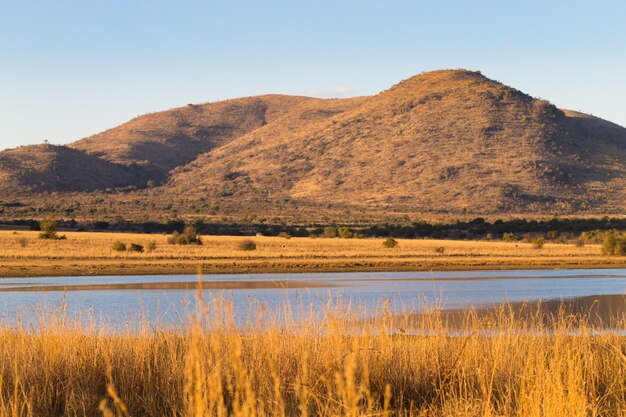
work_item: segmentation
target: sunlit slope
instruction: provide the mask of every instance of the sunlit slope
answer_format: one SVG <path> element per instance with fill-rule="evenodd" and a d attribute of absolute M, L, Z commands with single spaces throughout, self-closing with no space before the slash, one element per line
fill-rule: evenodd
<path fill-rule="evenodd" d="M 623 202 L 626 170 L 626 129 L 589 116 L 559 110 L 548 102 L 535 99 L 474 72 L 464 71 L 436 71 L 411 78 L 368 100 L 356 108 L 315 124 L 289 129 L 258 129 L 202 156 L 179 172 L 174 173 L 170 187 L 237 198 L 265 200 L 295 199 L 305 204 L 340 203 L 357 206 L 402 208 L 413 211 L 448 210 L 470 210 L 476 212 L 578 210 L 619 207 Z"/>
<path fill-rule="evenodd" d="M 172 201 L 202 200 L 222 209 L 221 215 L 328 219 L 340 213 L 350 215 L 432 213 L 452 214 L 529 213 L 562 214 L 623 212 L 626 193 L 626 128 L 585 114 L 560 109 L 470 70 L 444 70 L 425 73 L 404 81 L 375 96 L 326 100 L 304 97 L 269 95 L 188 106 L 141 116 L 123 125 L 63 147 L 24 147 L 0 152 L 0 197 L 17 196 L 35 201 L 40 192 L 72 193 L 84 206 L 88 197 L 108 189 L 108 201 L 131 199 L 160 208 Z M 124 199 L 111 189 L 124 188 Z M 183 204 L 178 211 L 183 215 L 187 209 Z"/>

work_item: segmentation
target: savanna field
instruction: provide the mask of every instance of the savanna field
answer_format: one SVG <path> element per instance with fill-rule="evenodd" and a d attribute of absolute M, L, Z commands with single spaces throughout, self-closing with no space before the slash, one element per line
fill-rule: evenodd
<path fill-rule="evenodd" d="M 461 416 L 626 416 L 626 316 L 613 316 L 601 324 L 590 309 L 588 314 L 559 309 L 553 311 L 527 306 L 523 315 L 511 305 L 487 311 L 464 311 L 454 317 L 434 309 L 419 314 L 392 311 L 383 301 L 377 311 L 365 311 L 340 300 L 330 300 L 320 312 L 287 303 L 275 310 L 255 308 L 244 323 L 235 321 L 232 300 L 197 292 L 200 307 L 178 326 L 162 328 L 145 320 L 138 326 L 109 326 L 91 318 L 88 311 L 77 317 L 62 306 L 41 306 L 34 319 L 2 324 L 0 335 L 0 416 Z M 348 239 L 202 236 L 203 245 L 171 245 L 167 236 L 123 233 L 57 232 L 67 238 L 59 240 L 38 239 L 38 231 L 1 231 L 0 248 L 3 275 L 67 275 L 79 270 L 99 274 L 190 272 L 197 269 L 233 272 L 265 267 L 268 272 L 286 270 L 378 269 L 440 265 L 453 269 L 480 269 L 519 265 L 542 267 L 549 265 L 620 265 L 624 258 L 601 255 L 601 246 L 547 243 L 540 247 L 526 242 L 417 240 L 397 240 L 397 247 L 385 248 L 383 239 Z M 144 252 L 114 250 L 121 243 L 142 245 Z M 255 250 L 244 250 L 242 243 L 252 240 Z"/>
<path fill-rule="evenodd" d="M 617 268 L 626 266 L 626 256 L 604 256 L 600 244 L 586 244 L 581 247 L 571 243 L 548 243 L 537 249 L 530 242 L 472 241 L 398 239 L 396 248 L 384 248 L 382 239 L 341 239 L 264 237 L 202 236 L 202 245 L 181 246 L 168 244 L 166 235 L 150 234 L 76 232 L 58 232 L 68 238 L 64 240 L 39 240 L 37 231 L 0 231 L 0 275 L 7 277 L 31 276 L 166 274 L 195 274 L 200 267 L 204 273 L 261 272 L 392 271 L 468 270 L 475 269 L 591 268 Z M 112 248 L 117 241 L 129 247 L 131 243 L 141 244 L 146 250 L 141 253 L 128 251 L 118 252 Z M 250 239 L 257 245 L 254 251 L 241 250 L 240 243 Z"/>

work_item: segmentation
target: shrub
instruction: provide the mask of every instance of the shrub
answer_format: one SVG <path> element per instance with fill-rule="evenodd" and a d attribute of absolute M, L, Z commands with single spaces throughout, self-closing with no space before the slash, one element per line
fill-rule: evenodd
<path fill-rule="evenodd" d="M 346 227 L 341 227 L 337 229 L 337 233 L 340 238 L 353 238 L 354 236 L 354 231 Z"/>
<path fill-rule="evenodd" d="M 593 244 L 604 244 L 605 240 L 609 237 L 614 236 L 619 238 L 620 234 L 617 229 L 607 230 L 596 230 L 598 229 L 584 232 L 580 236 L 586 243 Z"/>
<path fill-rule="evenodd" d="M 338 233 L 337 228 L 333 227 L 325 227 L 323 232 L 322 237 L 327 238 L 334 238 L 338 236 Z"/>
<path fill-rule="evenodd" d="M 286 232 L 283 231 L 278 234 L 278 237 L 281 237 L 286 239 L 290 239 L 292 236 L 290 233 Z"/>
<path fill-rule="evenodd" d="M 543 237 L 535 237 L 531 242 L 533 249 L 542 249 L 546 241 L 545 240 Z"/>
<path fill-rule="evenodd" d="M 131 243 L 129 249 L 129 251 L 134 252 L 138 252 L 140 253 L 144 252 L 144 246 L 140 244 L 135 243 Z"/>
<path fill-rule="evenodd" d="M 616 233 L 611 233 L 605 237 L 603 242 L 602 249 L 603 254 L 608 255 L 622 256 L 626 255 L 626 235 L 619 235 Z"/>
<path fill-rule="evenodd" d="M 502 238 L 505 242 L 511 242 L 518 241 L 519 239 L 519 238 L 516 234 L 509 232 L 504 232 Z"/>
<path fill-rule="evenodd" d="M 175 231 L 167 240 L 169 244 L 188 245 L 201 245 L 202 243 L 201 239 L 198 235 L 196 229 L 192 226 L 186 226 L 182 233 Z"/>
<path fill-rule="evenodd" d="M 145 248 L 148 252 L 151 252 L 155 250 L 157 246 L 155 241 L 148 241 L 150 242 L 146 243 Z"/>
<path fill-rule="evenodd" d="M 612 233 L 613 232 L 607 232 L 609 233 L 599 230 L 593 230 L 589 231 L 586 231 L 581 234 L 581 238 L 587 243 L 594 244 L 598 244 L 603 243 L 605 237 Z"/>
<path fill-rule="evenodd" d="M 238 243 L 238 249 L 245 251 L 252 251 L 256 250 L 257 246 L 255 242 L 251 240 L 244 240 Z"/>
<path fill-rule="evenodd" d="M 177 231 L 174 231 L 171 236 L 170 236 L 167 238 L 167 242 L 170 244 L 181 244 L 180 241 L 180 237 L 181 233 Z"/>
<path fill-rule="evenodd" d="M 557 231 L 551 230 L 547 232 L 547 236 L 548 240 L 558 240 L 560 236 L 560 233 Z"/>
<path fill-rule="evenodd" d="M 395 239 L 391 238 L 388 238 L 384 240 L 382 244 L 385 248 L 393 248 L 397 246 L 398 244 L 398 243 Z"/>
<path fill-rule="evenodd" d="M 38 237 L 40 239 L 45 239 L 54 240 L 63 239 L 66 237 L 64 236 L 59 237 L 56 232 L 56 222 L 53 218 L 49 218 L 42 220 L 39 224 L 39 228 L 41 232 Z"/>
<path fill-rule="evenodd" d="M 578 247 L 584 247 L 585 245 L 585 239 L 581 237 L 579 237 L 575 242 L 575 246 Z"/>
<path fill-rule="evenodd" d="M 127 250 L 126 244 L 120 241 L 117 241 L 113 243 L 112 249 L 115 251 L 119 252 L 123 252 Z"/>
<path fill-rule="evenodd" d="M 18 244 L 23 248 L 27 246 L 28 244 L 28 239 L 24 238 L 26 237 L 22 237 L 18 239 Z"/>

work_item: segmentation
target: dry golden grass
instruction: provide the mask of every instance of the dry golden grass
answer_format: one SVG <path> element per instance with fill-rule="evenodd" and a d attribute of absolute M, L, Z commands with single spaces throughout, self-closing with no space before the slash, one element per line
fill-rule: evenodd
<path fill-rule="evenodd" d="M 244 326 L 233 326 L 230 302 L 214 298 L 195 314 L 189 329 L 116 333 L 67 321 L 63 311 L 43 312 L 39 330 L 6 328 L 0 331 L 0 416 L 126 416 L 351 416 L 585 416 L 626 416 L 626 337 L 614 332 L 594 332 L 592 328 L 562 314 L 545 321 L 543 317 L 518 318 L 505 307 L 483 316 L 467 312 L 461 329 L 449 327 L 436 310 L 416 317 L 392 315 L 383 308 L 368 320 L 360 320 L 364 313 L 336 305 L 328 306 L 321 319 L 312 315 L 299 321 L 290 320 L 290 305 L 279 312 L 260 312 Z M 623 330 L 626 323 L 623 318 L 612 324 Z M 420 329 L 419 333 L 406 334 L 409 329 Z"/>
<path fill-rule="evenodd" d="M 246 251 L 238 250 L 238 243 L 249 238 L 226 236 L 204 236 L 202 246 L 179 246 L 167 244 L 165 235 L 114 233 L 69 232 L 66 240 L 53 241 L 37 239 L 37 232 L 22 231 L 18 232 L 0 231 L 0 276 L 36 276 L 168 273 L 195 273 L 200 266 L 204 272 L 246 272 L 374 270 L 455 270 L 475 269 L 617 267 L 626 265 L 626 259 L 619 257 L 606 257 L 601 255 L 599 245 L 576 246 L 569 244 L 546 244 L 543 249 L 533 249 L 530 243 L 514 243 L 483 241 L 401 240 L 396 248 L 388 249 L 382 246 L 383 239 L 344 239 L 253 237 L 258 250 Z M 152 241 L 156 243 L 156 250 L 147 253 L 117 252 L 112 249 L 113 243 L 118 240 L 128 244 L 132 242 L 144 245 Z M 443 253 L 438 253 L 436 248 L 443 248 Z"/>
<path fill-rule="evenodd" d="M 253 237 L 258 246 L 256 251 L 243 251 L 238 249 L 238 243 L 247 238 L 228 236 L 204 236 L 202 246 L 185 246 L 167 245 L 167 236 L 124 233 L 98 233 L 84 232 L 66 233 L 67 240 L 53 241 L 37 239 L 37 233 L 24 231 L 16 232 L 0 231 L 0 276 L 63 275 L 169 273 L 195 273 L 200 266 L 205 272 L 246 272 L 376 270 L 403 270 L 541 268 L 619 267 L 626 265 L 626 259 L 619 257 L 606 257 L 601 255 L 599 245 L 590 245 L 580 248 L 567 244 L 546 244 L 543 249 L 533 249 L 530 243 L 514 243 L 479 241 L 401 240 L 396 248 L 387 249 L 382 246 L 383 239 L 330 239 Z M 116 252 L 111 248 L 117 240 L 127 243 L 133 242 L 145 245 L 149 242 L 156 242 L 157 248 L 150 253 Z M 443 253 L 438 253 L 437 248 L 443 248 Z"/>

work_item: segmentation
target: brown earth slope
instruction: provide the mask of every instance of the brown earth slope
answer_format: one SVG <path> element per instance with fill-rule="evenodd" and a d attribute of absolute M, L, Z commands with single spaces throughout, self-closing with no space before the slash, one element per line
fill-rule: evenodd
<path fill-rule="evenodd" d="M 254 131 L 200 157 L 183 169 L 175 170 L 168 188 L 218 197 L 264 201 L 294 200 L 306 204 L 336 203 L 373 209 L 384 207 L 411 212 L 428 211 L 515 212 L 609 210 L 622 209 L 626 188 L 626 129 L 587 115 L 562 111 L 545 101 L 538 100 L 486 78 L 479 73 L 466 71 L 437 71 L 414 77 L 368 100 L 360 106 L 325 120 L 302 126 L 268 126 Z"/>
<path fill-rule="evenodd" d="M 372 97 L 327 100 L 273 95 L 246 98 L 185 107 L 138 117 L 123 125 L 64 147 L 26 147 L 0 152 L 0 195 L 35 197 L 39 191 L 74 192 L 73 199 L 98 194 L 92 190 L 133 185 L 143 188 L 149 178 L 161 185 L 156 188 L 125 193 L 124 201 L 146 202 L 157 208 L 169 206 L 166 202 L 202 199 L 222 208 L 223 213 L 241 216 L 266 214 L 290 216 L 294 213 L 361 213 L 449 213 L 615 213 L 623 210 L 626 193 L 626 128 L 585 114 L 558 109 L 547 101 L 539 100 L 469 70 L 444 70 L 420 74 Z M 184 214 L 188 208 L 181 204 L 177 213 Z"/>

